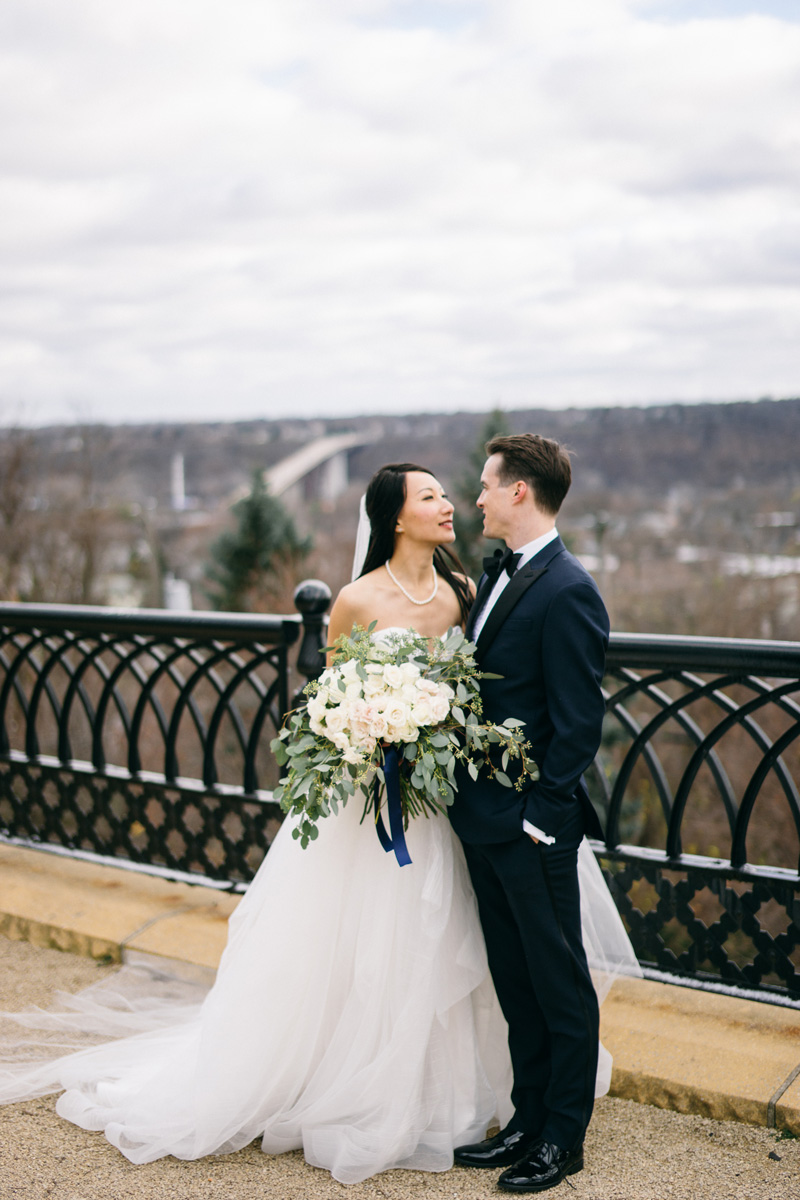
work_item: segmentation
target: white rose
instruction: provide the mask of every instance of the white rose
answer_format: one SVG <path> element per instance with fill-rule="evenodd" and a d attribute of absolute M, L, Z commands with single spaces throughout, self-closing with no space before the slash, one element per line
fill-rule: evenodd
<path fill-rule="evenodd" d="M 448 715 L 450 710 L 450 705 L 448 700 L 444 696 L 438 695 L 431 698 L 430 705 L 433 723 L 438 723 L 444 721 Z"/>
<path fill-rule="evenodd" d="M 427 725 L 438 719 L 433 716 L 432 699 L 424 694 L 417 698 L 412 707 L 412 713 L 414 722 L 418 725 Z"/>
<path fill-rule="evenodd" d="M 323 715 L 327 707 L 328 699 L 326 695 L 318 692 L 309 697 L 307 703 L 307 708 L 309 713 L 313 713 L 319 716 Z"/>
<path fill-rule="evenodd" d="M 402 670 L 395 664 L 389 663 L 384 666 L 383 677 L 386 684 L 391 688 L 395 689 L 401 687 L 404 681 Z"/>
<path fill-rule="evenodd" d="M 408 722 L 410 713 L 408 705 L 399 700 L 392 698 L 383 710 L 386 719 L 389 725 L 395 727 L 400 727 L 405 726 Z"/>
<path fill-rule="evenodd" d="M 353 704 L 352 709 L 352 719 L 367 726 L 372 726 L 376 720 L 386 721 L 379 707 L 375 704 L 365 699 L 360 699 Z"/>
<path fill-rule="evenodd" d="M 326 727 L 330 734 L 337 734 L 343 732 L 347 723 L 348 714 L 340 705 L 338 707 L 328 710 L 326 714 Z"/>
<path fill-rule="evenodd" d="M 318 694 L 325 699 L 328 704 L 335 705 L 341 702 L 344 695 L 344 690 L 340 687 L 338 682 L 334 681 L 325 688 L 320 690 Z"/>
<path fill-rule="evenodd" d="M 377 741 L 381 741 L 387 738 L 389 728 L 389 724 L 384 714 L 378 710 L 376 710 L 369 724 L 369 730 L 372 737 Z"/>
<path fill-rule="evenodd" d="M 373 706 L 363 698 L 359 697 L 349 702 L 348 707 L 348 712 L 349 720 L 352 725 L 367 723 L 373 710 Z"/>
<path fill-rule="evenodd" d="M 309 727 L 312 733 L 318 736 L 327 736 L 327 729 L 324 720 L 314 717 L 309 718 Z"/>
<path fill-rule="evenodd" d="M 350 745 L 358 748 L 365 747 L 371 740 L 368 727 L 360 722 L 355 722 L 350 729 Z"/>
<path fill-rule="evenodd" d="M 418 665 L 412 662 L 408 661 L 399 666 L 405 683 L 412 683 L 419 679 L 421 671 Z"/>
<path fill-rule="evenodd" d="M 420 695 L 418 687 L 412 683 L 405 683 L 399 690 L 397 698 L 407 704 L 412 705 L 417 701 Z"/>
<path fill-rule="evenodd" d="M 327 736 L 327 730 L 324 722 L 311 716 L 309 723 L 310 728 L 313 733 L 319 736 Z"/>
<path fill-rule="evenodd" d="M 423 678 L 418 680 L 416 686 L 418 691 L 430 695 L 438 693 L 439 689 L 439 685 L 431 679 Z"/>

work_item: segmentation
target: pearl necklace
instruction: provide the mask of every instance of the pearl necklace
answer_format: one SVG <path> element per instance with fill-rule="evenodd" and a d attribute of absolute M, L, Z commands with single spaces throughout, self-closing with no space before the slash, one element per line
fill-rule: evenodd
<path fill-rule="evenodd" d="M 387 560 L 384 565 L 391 579 L 408 600 L 415 605 L 420 606 L 429 604 L 436 597 L 438 590 L 438 574 L 432 564 L 434 580 L 433 590 L 430 596 L 425 599 L 421 600 L 416 599 L 406 590 L 393 573 Z"/>

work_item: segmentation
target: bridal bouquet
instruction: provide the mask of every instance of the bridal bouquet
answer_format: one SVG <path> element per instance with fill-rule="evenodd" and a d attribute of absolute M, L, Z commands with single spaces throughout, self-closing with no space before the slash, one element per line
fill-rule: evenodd
<path fill-rule="evenodd" d="M 410 630 L 373 635 L 374 623 L 368 631 L 358 626 L 335 642 L 333 665 L 306 687 L 307 705 L 293 712 L 271 746 L 278 762 L 289 769 L 274 794 L 284 810 L 301 818 L 292 833 L 304 847 L 318 835 L 317 822 L 362 789 L 366 795 L 365 814 L 373 808 L 379 836 L 386 850 L 394 849 L 399 862 L 409 862 L 402 833 L 411 818 L 443 810 L 454 800 L 456 764 L 462 762 L 474 780 L 483 767 L 502 785 L 521 787 L 525 779 L 537 779 L 538 773 L 520 729 L 524 723 L 510 716 L 501 724 L 481 723 L 480 678 L 473 655 L 474 647 L 459 629 L 442 638 L 427 639 Z M 514 786 L 506 772 L 511 759 L 520 759 L 522 770 Z M 386 834 L 380 812 L 387 807 L 392 837 Z"/>

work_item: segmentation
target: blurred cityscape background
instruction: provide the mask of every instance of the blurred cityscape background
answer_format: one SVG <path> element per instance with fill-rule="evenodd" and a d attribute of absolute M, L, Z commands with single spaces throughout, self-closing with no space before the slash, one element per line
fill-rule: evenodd
<path fill-rule="evenodd" d="M 574 484 L 558 523 L 563 536 L 598 580 L 617 631 L 798 639 L 800 596 L 800 398 L 761 402 L 525 411 L 175 424 L 62 426 L 0 430 L 0 600 L 271 612 L 292 611 L 292 590 L 301 578 L 321 577 L 335 592 L 350 576 L 359 497 L 374 469 L 388 461 L 417 461 L 440 477 L 457 505 L 458 550 L 474 575 L 486 550 L 475 505 L 484 442 L 495 430 L 534 431 L 557 438 L 573 451 Z"/>

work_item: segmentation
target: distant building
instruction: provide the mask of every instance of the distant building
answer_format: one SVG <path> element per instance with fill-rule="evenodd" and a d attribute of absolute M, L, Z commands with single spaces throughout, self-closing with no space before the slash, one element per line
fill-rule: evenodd
<path fill-rule="evenodd" d="M 185 490 L 185 480 L 184 457 L 183 453 L 175 453 L 172 458 L 171 467 L 171 506 L 174 511 L 184 511 L 187 506 Z"/>

